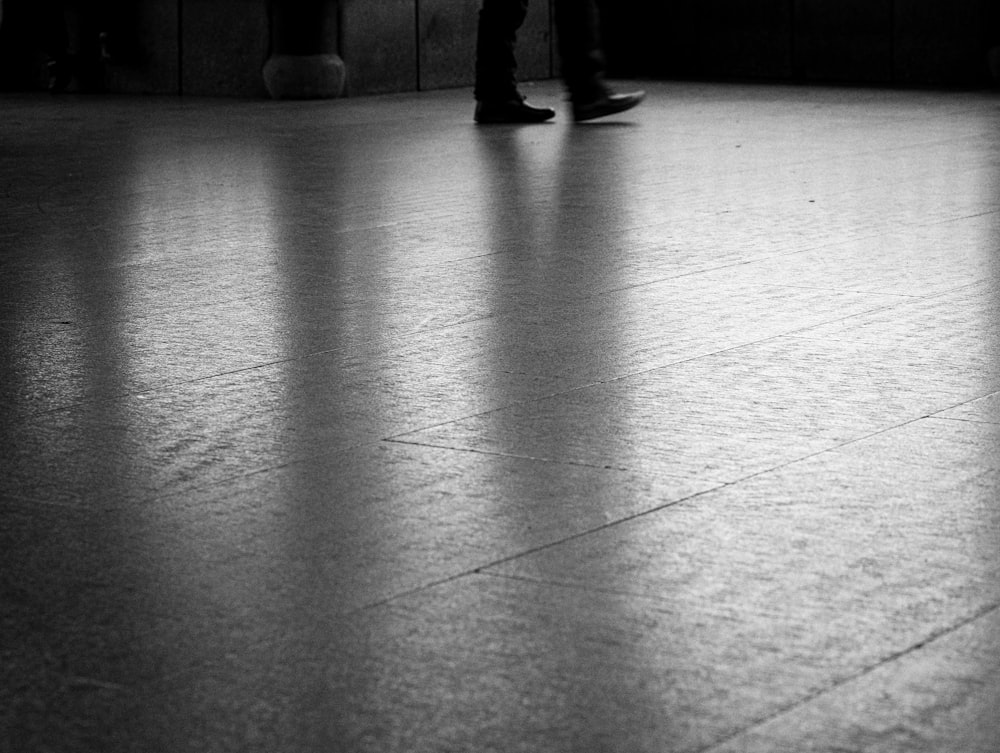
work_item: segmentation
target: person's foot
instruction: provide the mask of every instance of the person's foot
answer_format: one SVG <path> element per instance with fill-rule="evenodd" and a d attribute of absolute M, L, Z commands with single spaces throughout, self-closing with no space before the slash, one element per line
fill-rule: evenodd
<path fill-rule="evenodd" d="M 645 97 L 645 91 L 638 91 L 624 94 L 613 94 L 609 92 L 603 92 L 593 99 L 585 101 L 573 101 L 572 107 L 573 111 L 573 117 L 576 122 L 581 122 L 616 114 L 633 108 L 642 102 Z"/>
<path fill-rule="evenodd" d="M 544 122 L 554 117 L 556 113 L 553 109 L 528 105 L 524 98 L 517 98 L 506 100 L 495 101 L 489 100 L 482 100 L 477 102 L 475 112 L 475 122 L 482 124 L 522 123 L 527 124 Z"/>

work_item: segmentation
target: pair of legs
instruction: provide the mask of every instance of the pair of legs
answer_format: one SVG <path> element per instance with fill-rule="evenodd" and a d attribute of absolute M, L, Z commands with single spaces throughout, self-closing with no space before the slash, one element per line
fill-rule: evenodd
<path fill-rule="evenodd" d="M 528 0 L 483 0 L 479 19 L 477 43 L 475 96 L 480 105 L 476 108 L 479 122 L 531 122 L 549 119 L 555 112 L 544 108 L 532 108 L 524 104 L 517 88 L 515 47 L 517 34 L 527 15 Z M 642 100 L 641 93 L 629 95 L 611 95 L 604 83 L 605 62 L 600 42 L 599 19 L 595 0 L 554 0 L 555 21 L 562 72 L 577 120 L 590 119 L 584 116 L 597 104 L 600 111 L 590 117 L 598 117 L 627 109 Z M 481 117 L 485 108 L 487 117 Z"/>
<path fill-rule="evenodd" d="M 525 20 L 529 0 L 483 0 L 478 29 L 476 68 L 476 99 L 481 101 L 509 99 L 517 96 L 515 45 L 517 32 Z M 597 11 L 593 0 L 555 0 L 555 15 L 559 52 L 564 76 L 571 98 L 575 100 L 592 98 L 599 93 L 604 70 L 604 60 L 600 45 Z"/>

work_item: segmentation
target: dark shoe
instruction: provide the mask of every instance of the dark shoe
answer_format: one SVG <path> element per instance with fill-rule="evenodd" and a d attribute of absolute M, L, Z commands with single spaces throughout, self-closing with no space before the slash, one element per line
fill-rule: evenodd
<path fill-rule="evenodd" d="M 581 122 L 616 114 L 633 108 L 642 102 L 645 97 L 645 92 L 640 91 L 632 93 L 618 94 L 605 93 L 590 101 L 580 102 L 573 101 L 573 117 L 576 122 Z"/>
<path fill-rule="evenodd" d="M 530 106 L 522 98 L 503 101 L 478 101 L 475 110 L 475 122 L 482 124 L 521 123 L 539 123 L 549 120 L 555 116 L 555 111 L 550 108 L 542 108 Z"/>

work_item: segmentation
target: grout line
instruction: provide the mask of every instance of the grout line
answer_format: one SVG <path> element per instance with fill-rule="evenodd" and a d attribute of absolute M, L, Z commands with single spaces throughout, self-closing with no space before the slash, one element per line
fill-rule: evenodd
<path fill-rule="evenodd" d="M 714 486 L 663 505 L 610 522 L 592 530 L 597 531 L 656 511 L 743 483 L 752 479 L 794 466 L 805 461 L 827 454 L 928 419 L 947 420 L 959 420 L 955 419 L 938 418 L 931 414 L 926 414 L 871 432 L 789 460 L 783 461 L 764 469 L 730 480 L 711 480 Z M 381 440 L 390 443 L 510 458 L 561 465 L 567 465 L 632 473 L 644 473 L 640 468 L 583 462 L 566 459 L 545 458 L 473 448 L 404 440 L 399 438 L 406 434 Z M 546 545 L 521 554 L 511 556 L 483 566 L 491 567 L 550 546 Z M 680 476 L 663 475 L 684 480 Z M 454 422 L 450 421 L 438 425 L 442 426 Z M 566 539 L 577 538 L 576 534 Z M 488 411 L 480 415 L 485 415 L 494 411 Z M 572 392 L 583 387 L 567 391 Z"/>
<path fill-rule="evenodd" d="M 367 447 L 376 447 L 384 444 L 433 449 L 541 463 L 638 474 L 649 473 L 638 468 L 618 465 L 589 463 L 568 459 L 557 459 L 479 449 L 405 440 L 404 434 L 393 437 L 379 437 L 375 435 L 362 441 L 315 452 L 281 458 L 270 464 L 244 470 L 194 486 L 162 492 L 153 491 L 142 499 L 149 501 L 167 500 L 205 490 L 323 458 L 330 458 Z M 732 480 L 706 479 L 713 486 L 661 505 L 607 523 L 590 530 L 489 563 L 467 572 L 415 589 L 413 592 L 477 572 L 567 541 L 695 499 L 795 465 L 808 460 L 928 419 L 986 425 L 1000 425 L 996 422 L 942 417 L 935 414 L 917 417 L 803 456 L 791 459 Z M 45 500 L 14 494 L 10 498 L 32 503 L 47 504 L 78 510 L 86 501 L 83 497 L 68 501 Z M 461 419 L 456 419 L 416 430 L 447 425 Z M 680 481 L 688 480 L 678 475 L 659 474 Z M 122 501 L 109 503 L 112 508 L 120 507 Z"/>
<path fill-rule="evenodd" d="M 970 424 L 986 426 L 992 425 L 995 426 L 1000 426 L 1000 419 L 995 419 L 959 417 L 943 416 L 939 414 L 941 413 L 969 403 L 964 403 L 926 417 L 928 420 L 945 421 L 945 422 Z"/>
<path fill-rule="evenodd" d="M 857 315 L 853 314 L 836 319 L 831 319 L 819 325 L 813 325 L 747 342 L 739 343 L 708 352 L 684 357 L 651 367 L 639 369 L 625 374 L 592 381 L 580 385 L 538 396 L 516 401 L 482 411 L 428 425 L 415 430 L 385 437 L 384 441 L 443 448 L 446 449 L 476 451 L 471 448 L 465 448 L 434 444 L 404 439 L 409 435 L 467 420 L 482 417 L 505 410 L 517 405 L 526 405 L 605 385 L 612 385 L 619 382 L 707 358 L 711 358 L 743 349 L 773 342 L 790 337 L 798 340 L 815 338 L 802 338 L 798 333 L 805 332 L 820 326 L 825 326 L 850 319 Z M 864 315 L 892 309 L 894 304 L 869 310 L 859 315 Z M 566 379 L 570 378 L 561 374 L 550 377 L 539 375 L 539 378 Z M 542 460 L 546 459 L 527 456 L 511 455 L 528 459 Z M 488 454 L 505 455 L 499 452 L 482 451 Z M 914 420 L 918 420 L 929 416 L 921 416 Z M 890 430 L 898 427 L 894 426 L 884 430 Z M 581 465 L 593 465 L 585 463 L 577 463 Z M 622 470 L 633 470 L 628 467 Z M 898 426 L 906 425 L 907 421 Z"/>
<path fill-rule="evenodd" d="M 634 473 L 639 471 L 634 468 L 619 465 L 590 463 L 571 459 L 557 459 L 468 447 L 464 447 L 401 439 L 407 434 L 382 439 L 381 442 L 412 447 L 418 447 L 504 458 L 556 465 L 590 468 L 597 470 L 608 470 Z M 447 421 L 427 428 L 435 428 L 439 426 L 446 426 L 457 421 Z M 418 432 L 426 429 L 419 429 Z"/>
<path fill-rule="evenodd" d="M 908 655 L 916 652 L 1000 609 L 1000 603 L 991 603 L 952 624 L 933 631 L 923 639 L 890 654 L 861 669 L 801 698 L 750 724 L 737 732 L 700 749 L 700 753 L 709 753 L 753 730 L 761 727 L 783 716 L 790 714 L 820 698 Z M 501 559 L 491 564 L 435 581 L 348 611 L 345 616 L 355 616 L 367 610 L 386 606 L 395 601 L 473 575 L 480 575 L 488 578 L 518 581 L 577 591 L 589 591 L 641 598 L 654 602 L 659 601 L 655 596 L 612 589 L 593 588 L 578 584 L 564 583 L 501 573 L 483 572 L 486 568 L 567 542 L 655 511 L 651 510 L 595 528 L 591 531 L 575 534 L 560 541 L 540 546 L 516 556 Z M 708 490 L 671 502 L 656 509 L 661 510 L 708 493 L 715 490 Z"/>
<path fill-rule="evenodd" d="M 552 580 L 502 572 L 476 571 L 476 574 L 501 580 L 510 580 L 568 590 L 600 593 L 612 595 L 638 598 L 652 602 L 670 604 L 675 603 L 655 595 L 641 592 L 603 587 L 590 586 L 580 583 Z M 662 507 L 669 507 L 669 504 Z"/>
<path fill-rule="evenodd" d="M 617 525 L 673 506 L 716 490 L 721 487 L 701 491 L 644 511 L 579 532 L 499 559 L 453 575 L 430 582 L 384 598 L 376 602 L 351 610 L 348 614 L 358 614 L 366 610 L 384 606 L 394 601 L 411 596 L 442 585 L 475 575 L 490 577 L 507 577 L 490 573 L 482 572 L 486 569 L 572 541 L 612 527 Z"/>
<path fill-rule="evenodd" d="M 922 416 L 825 449 L 768 468 L 731 481 L 720 482 L 711 488 L 702 490 L 649 509 L 641 511 L 572 535 L 513 554 L 479 566 L 473 569 L 388 597 L 377 603 L 359 608 L 359 610 L 381 605 L 402 597 L 411 595 L 436 586 L 475 574 L 494 575 L 483 571 L 563 544 L 678 505 L 743 483 L 751 479 L 771 473 L 824 454 L 925 419 L 931 416 Z M 464 448 L 453 448 L 387 439 L 386 442 L 431 447 L 456 451 L 515 458 L 558 464 L 578 465 L 600 469 L 619 470 L 623 472 L 642 472 L 636 469 L 619 468 L 536 458 Z"/>
<path fill-rule="evenodd" d="M 924 639 L 908 647 L 893 653 L 853 674 L 836 681 L 827 687 L 808 694 L 797 701 L 777 710 L 773 713 L 754 722 L 739 731 L 700 749 L 697 753 L 710 753 L 754 730 L 761 728 L 775 720 L 793 713 L 799 709 L 834 691 L 866 676 L 887 665 L 921 649 L 994 612 L 1000 610 L 1000 603 L 994 603 L 982 607 L 971 615 L 961 619 L 950 626 L 933 631 Z"/>

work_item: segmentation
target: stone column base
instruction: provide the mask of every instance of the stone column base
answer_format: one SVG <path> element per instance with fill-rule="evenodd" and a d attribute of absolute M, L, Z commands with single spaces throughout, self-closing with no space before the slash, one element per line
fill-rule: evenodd
<path fill-rule="evenodd" d="M 297 55 L 277 54 L 270 57 L 264 66 L 263 75 L 265 86 L 273 99 L 312 99 L 335 98 L 343 95 L 346 78 L 346 68 L 340 57 L 332 54 Z"/>

